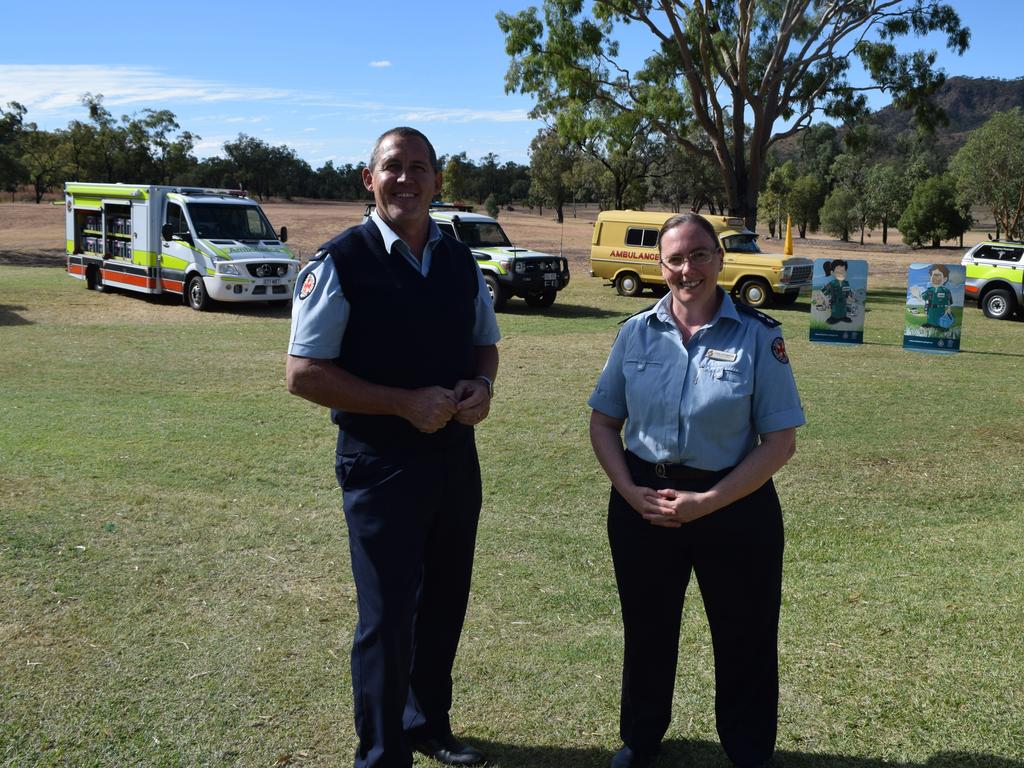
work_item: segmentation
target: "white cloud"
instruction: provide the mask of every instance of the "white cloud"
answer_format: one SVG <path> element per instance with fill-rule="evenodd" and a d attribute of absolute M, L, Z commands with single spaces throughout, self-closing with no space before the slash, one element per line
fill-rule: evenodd
<path fill-rule="evenodd" d="M 377 60 L 369 62 L 369 66 L 373 68 L 386 68 L 391 66 L 391 62 L 388 60 Z"/>
<path fill-rule="evenodd" d="M 400 121 L 405 121 L 409 123 L 463 123 L 480 121 L 497 122 L 512 122 L 527 121 L 531 119 L 526 110 L 476 110 L 465 108 L 411 108 L 397 116 Z"/>
<path fill-rule="evenodd" d="M 247 87 L 169 75 L 158 69 L 147 67 L 114 67 L 95 65 L 18 65 L 0 64 L 0 101 L 16 100 L 26 106 L 30 113 L 63 114 L 81 111 L 81 98 L 84 93 L 102 94 L 107 107 L 136 104 L 140 105 L 165 104 L 183 101 L 195 102 L 260 101 L 288 98 L 295 94 L 282 89 Z"/>

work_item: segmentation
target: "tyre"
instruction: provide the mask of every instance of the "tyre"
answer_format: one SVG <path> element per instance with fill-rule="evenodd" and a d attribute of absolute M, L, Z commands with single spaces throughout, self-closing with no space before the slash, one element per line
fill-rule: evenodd
<path fill-rule="evenodd" d="M 87 288 L 99 292 L 106 292 L 107 288 L 103 283 L 100 268 L 96 266 L 89 266 L 86 272 L 86 280 Z"/>
<path fill-rule="evenodd" d="M 205 311 L 209 309 L 212 302 L 207 292 L 202 276 L 196 274 L 191 277 L 187 283 L 186 298 L 190 307 L 197 311 Z"/>
<path fill-rule="evenodd" d="M 770 286 L 763 280 L 756 278 L 746 279 L 739 287 L 738 292 L 740 300 L 747 305 L 758 308 L 767 306 L 771 302 L 772 292 Z"/>
<path fill-rule="evenodd" d="M 986 293 L 982 300 L 982 309 L 985 316 L 994 319 L 1010 319 L 1014 313 L 1016 306 L 1016 302 L 1013 293 L 1007 289 L 999 288 L 995 288 Z"/>
<path fill-rule="evenodd" d="M 506 291 L 493 274 L 484 274 L 484 280 L 491 297 L 494 310 L 499 312 L 505 305 L 508 298 Z"/>
<path fill-rule="evenodd" d="M 623 296 L 632 297 L 640 296 L 643 290 L 643 285 L 638 275 L 632 272 L 623 272 L 616 278 L 615 285 L 618 294 Z"/>
<path fill-rule="evenodd" d="M 557 292 L 554 290 L 550 290 L 537 293 L 527 294 L 524 299 L 528 306 L 539 308 L 545 308 L 551 306 L 555 300 Z"/>

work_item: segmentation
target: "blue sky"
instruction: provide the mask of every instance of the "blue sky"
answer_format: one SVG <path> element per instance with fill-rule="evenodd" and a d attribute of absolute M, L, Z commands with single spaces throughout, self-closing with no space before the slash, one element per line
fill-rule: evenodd
<path fill-rule="evenodd" d="M 513 13 L 541 0 L 461 0 L 431 3 L 394 0 L 389 3 L 292 0 L 288 3 L 178 0 L 174 3 L 90 3 L 49 0 L 39 3 L 5 3 L 4 46 L 0 58 L 0 105 L 14 99 L 29 107 L 27 118 L 50 130 L 87 116 L 78 99 L 85 92 L 104 94 L 106 104 L 115 117 L 147 108 L 172 110 L 183 128 L 201 136 L 198 155 L 219 154 L 222 144 L 244 132 L 275 145 L 287 144 L 316 168 L 331 158 L 337 164 L 365 160 L 377 135 L 395 124 L 415 125 L 432 138 L 439 154 L 465 152 L 474 160 L 491 151 L 504 161 L 528 162 L 528 144 L 542 123 L 528 119 L 531 98 L 503 91 L 508 61 L 494 15 L 500 10 Z M 1024 75 L 1019 52 L 1024 5 L 1016 0 L 952 1 L 973 33 L 971 47 L 961 59 L 945 51 L 940 38 L 915 45 L 940 50 L 940 62 L 948 74 L 1013 78 Z M 624 51 L 637 64 L 652 38 L 635 28 L 621 37 Z M 872 102 L 877 108 L 889 102 L 883 95 Z"/>

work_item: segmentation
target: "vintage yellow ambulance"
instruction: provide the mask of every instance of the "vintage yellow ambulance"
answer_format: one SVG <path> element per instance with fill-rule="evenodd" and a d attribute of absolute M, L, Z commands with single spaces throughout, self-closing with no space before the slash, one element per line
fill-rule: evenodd
<path fill-rule="evenodd" d="M 720 286 L 748 305 L 762 307 L 771 304 L 785 305 L 794 303 L 802 290 L 811 286 L 813 262 L 805 258 L 780 256 L 761 252 L 757 244 L 757 235 L 746 228 L 742 219 L 737 217 L 702 215 L 713 225 L 725 254 L 724 267 L 717 282 Z M 674 213 L 625 210 L 610 210 L 599 213 L 593 232 L 591 254 L 591 275 L 609 280 L 620 295 L 639 296 L 645 285 L 660 290 L 664 285 L 658 260 L 657 239 L 660 228 Z"/>

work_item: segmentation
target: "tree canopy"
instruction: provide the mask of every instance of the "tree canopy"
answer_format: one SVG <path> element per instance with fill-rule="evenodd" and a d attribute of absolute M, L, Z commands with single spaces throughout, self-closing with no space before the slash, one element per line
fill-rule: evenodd
<path fill-rule="evenodd" d="M 950 162 L 950 171 L 955 179 L 960 200 L 964 204 L 981 203 L 990 206 L 998 229 L 1009 238 L 1020 239 L 1024 234 L 1024 116 L 1018 107 L 1006 112 L 995 114 L 983 125 L 975 130 Z"/>
<path fill-rule="evenodd" d="M 931 126 L 943 116 L 929 98 L 944 81 L 944 73 L 935 69 L 935 52 L 900 53 L 895 43 L 904 36 L 944 32 L 948 48 L 962 54 L 970 37 L 952 6 L 931 0 L 629 0 L 594 0 L 587 15 L 582 0 L 544 0 L 541 14 L 535 6 L 515 14 L 497 14 L 510 58 L 505 90 L 532 94 L 536 99 L 534 115 L 551 119 L 574 140 L 601 129 L 600 123 L 588 118 L 598 112 L 631 114 L 694 155 L 714 162 L 719 167 L 730 211 L 754 224 L 767 151 L 778 140 L 807 128 L 817 114 L 848 121 L 865 113 L 867 90 L 889 91 L 897 105 L 912 110 L 920 126 Z M 649 31 L 652 51 L 639 69 L 627 69 L 613 33 L 624 24 L 637 24 Z M 854 61 L 860 62 L 871 81 L 856 85 L 847 78 Z"/>

